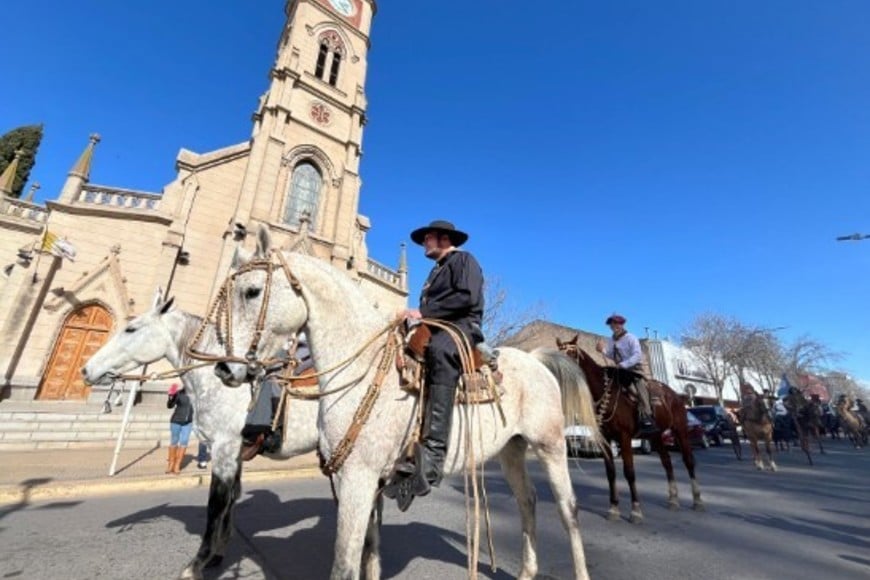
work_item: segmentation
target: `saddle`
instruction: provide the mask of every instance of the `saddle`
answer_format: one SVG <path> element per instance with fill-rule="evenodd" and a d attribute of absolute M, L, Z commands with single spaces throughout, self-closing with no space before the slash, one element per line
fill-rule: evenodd
<path fill-rule="evenodd" d="M 657 405 L 664 405 L 664 397 L 661 388 L 661 383 L 652 379 L 645 377 L 638 373 L 630 370 L 613 367 L 604 367 L 605 380 L 619 388 L 620 396 L 624 397 L 633 404 L 638 404 L 638 397 L 635 390 L 635 384 L 637 380 L 642 379 L 646 381 L 647 389 L 649 393 L 650 403 L 653 408 Z"/>
<path fill-rule="evenodd" d="M 504 393 L 501 387 L 503 376 L 498 369 L 497 360 L 498 353 L 482 342 L 471 350 L 471 360 L 475 372 L 462 374 L 456 393 L 456 403 L 466 405 L 475 405 L 499 402 Z M 432 338 L 432 330 L 425 324 L 417 324 L 404 331 L 403 339 L 404 347 L 397 353 L 396 367 L 399 372 L 401 389 L 419 397 L 426 374 L 425 352 Z"/>

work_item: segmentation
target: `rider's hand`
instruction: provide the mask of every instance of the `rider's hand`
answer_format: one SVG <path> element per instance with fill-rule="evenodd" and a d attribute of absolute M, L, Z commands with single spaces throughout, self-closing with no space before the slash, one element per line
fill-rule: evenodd
<path fill-rule="evenodd" d="M 423 317 L 419 309 L 407 309 L 402 311 L 400 315 L 401 319 L 422 319 Z"/>

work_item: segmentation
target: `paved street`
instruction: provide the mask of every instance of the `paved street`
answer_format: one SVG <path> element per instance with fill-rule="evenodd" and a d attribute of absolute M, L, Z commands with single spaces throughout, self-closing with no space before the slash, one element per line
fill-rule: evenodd
<path fill-rule="evenodd" d="M 639 459 L 639 479 L 648 521 L 640 526 L 605 521 L 606 485 L 602 464 L 595 459 L 572 462 L 575 487 L 582 504 L 581 521 L 593 579 L 716 579 L 867 578 L 870 573 L 870 495 L 866 481 L 870 472 L 870 453 L 829 442 L 830 452 L 811 469 L 797 453 L 779 455 L 780 473 L 757 473 L 747 461 L 738 464 L 729 450 L 696 451 L 707 513 L 669 512 L 665 506 L 665 481 L 656 456 Z M 206 489 L 198 489 L 9 506 L 0 509 L 0 578 L 77 578 L 173 578 L 195 551 L 204 526 Z M 326 578 L 330 567 L 335 515 L 325 479 L 304 479 L 276 484 L 263 483 L 247 486 L 237 512 L 236 533 L 224 563 L 210 578 Z M 465 574 L 464 503 L 461 480 L 454 480 L 401 515 L 391 504 L 385 512 L 383 562 L 384 578 L 462 578 Z M 493 574 L 483 565 L 483 577 L 504 579 L 516 576 L 520 548 L 519 517 L 513 500 L 500 477 L 493 475 L 488 484 L 500 572 Z M 567 543 L 545 483 L 536 465 L 534 475 L 538 490 L 540 578 L 570 578 L 571 571 Z M 684 471 L 678 471 L 683 506 L 688 506 L 689 492 Z"/>

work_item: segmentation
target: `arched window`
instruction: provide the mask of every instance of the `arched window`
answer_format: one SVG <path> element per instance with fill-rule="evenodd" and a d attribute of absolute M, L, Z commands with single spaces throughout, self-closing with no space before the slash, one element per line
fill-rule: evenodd
<path fill-rule="evenodd" d="M 319 48 L 315 71 L 315 76 L 333 86 L 337 86 L 337 83 L 341 65 L 345 52 L 345 47 L 338 33 L 331 30 L 329 30 L 320 35 L 319 42 Z"/>
<path fill-rule="evenodd" d="M 314 229 L 323 181 L 320 171 L 312 162 L 304 161 L 295 166 L 292 174 L 284 220 L 289 225 L 298 226 L 303 215 L 307 214 L 310 229 Z"/>

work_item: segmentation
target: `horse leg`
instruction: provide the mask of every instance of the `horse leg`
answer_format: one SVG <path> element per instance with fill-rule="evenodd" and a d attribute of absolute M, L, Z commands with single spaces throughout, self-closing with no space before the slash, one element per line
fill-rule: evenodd
<path fill-rule="evenodd" d="M 234 504 L 241 494 L 241 476 L 242 466 L 239 456 L 239 445 L 234 443 L 226 444 L 215 443 L 212 450 L 213 466 L 208 500 L 206 529 L 199 550 L 194 558 L 181 573 L 180 579 L 201 579 L 203 568 L 217 566 L 222 562 L 224 550 L 232 534 L 232 516 Z"/>
<path fill-rule="evenodd" d="M 809 444 L 809 438 L 807 433 L 799 430 L 799 440 L 801 449 L 803 450 L 807 457 L 809 465 L 811 466 L 813 465 L 813 461 L 811 456 L 811 452 Z"/>
<path fill-rule="evenodd" d="M 365 537 L 361 562 L 361 567 L 364 572 L 364 577 L 368 580 L 378 580 L 381 575 L 380 548 L 380 530 L 381 530 L 384 501 L 382 494 L 377 494 L 374 506 L 370 515 Z M 379 487 L 382 487 L 383 482 L 379 482 Z"/>
<path fill-rule="evenodd" d="M 499 455 L 503 473 L 517 501 L 521 517 L 523 541 L 522 546 L 522 567 L 518 579 L 532 579 L 536 576 L 538 568 L 536 548 L 536 524 L 535 520 L 536 498 L 535 489 L 529 477 L 526 466 L 525 459 L 526 450 L 528 446 L 526 440 L 520 437 L 513 437 Z"/>
<path fill-rule="evenodd" d="M 552 441 L 543 445 L 536 445 L 535 450 L 540 462 L 544 469 L 550 483 L 551 488 L 562 522 L 568 534 L 574 566 L 574 578 L 578 580 L 589 580 L 585 554 L 581 536 L 578 515 L 578 505 L 574 494 L 566 457 L 565 440 L 560 427 L 556 432 Z"/>
<path fill-rule="evenodd" d="M 826 453 L 823 447 L 822 440 L 822 438 L 819 430 L 817 426 L 814 430 L 814 437 L 815 437 L 819 447 L 820 453 L 820 454 L 824 454 Z"/>
<path fill-rule="evenodd" d="M 685 430 L 681 429 L 678 431 L 682 460 L 689 475 L 693 499 L 693 509 L 697 511 L 704 511 L 705 507 L 701 497 L 700 487 L 698 483 L 695 471 L 695 462 L 694 455 L 688 435 L 687 427 Z"/>
<path fill-rule="evenodd" d="M 638 496 L 636 486 L 633 451 L 631 444 L 631 434 L 627 434 L 623 432 L 620 438 L 620 444 L 623 461 L 623 471 L 630 490 L 631 500 L 631 512 L 630 519 L 631 523 L 641 523 L 643 520 L 643 515 Z"/>
<path fill-rule="evenodd" d="M 668 484 L 668 507 L 672 510 L 679 510 L 680 506 L 679 501 L 677 484 L 675 479 L 673 467 L 669 452 L 665 447 L 661 439 L 661 435 L 659 435 L 657 445 L 661 463 L 665 471 Z"/>
<path fill-rule="evenodd" d="M 772 437 L 769 436 L 765 438 L 765 448 L 767 455 L 770 470 L 773 472 L 777 472 L 777 466 L 774 459 L 774 454 L 772 442 Z"/>
<path fill-rule="evenodd" d="M 753 454 L 753 458 L 755 467 L 759 470 L 763 470 L 764 466 L 762 461 L 761 452 L 759 448 L 758 441 L 757 437 L 754 436 L 750 438 L 750 443 Z"/>
<path fill-rule="evenodd" d="M 604 463 L 609 486 L 610 496 L 610 507 L 608 512 L 607 519 L 611 521 L 619 521 L 620 517 L 620 513 L 618 504 L 619 500 L 616 479 L 616 473 L 612 447 L 611 447 L 609 439 L 602 448 Z"/>
<path fill-rule="evenodd" d="M 338 510 L 338 517 L 333 566 L 330 577 L 333 580 L 359 580 L 364 545 L 367 531 L 370 525 L 373 506 L 374 506 L 378 480 L 377 475 L 363 471 L 354 471 L 352 466 L 346 465 L 341 477 L 337 480 Z"/>

